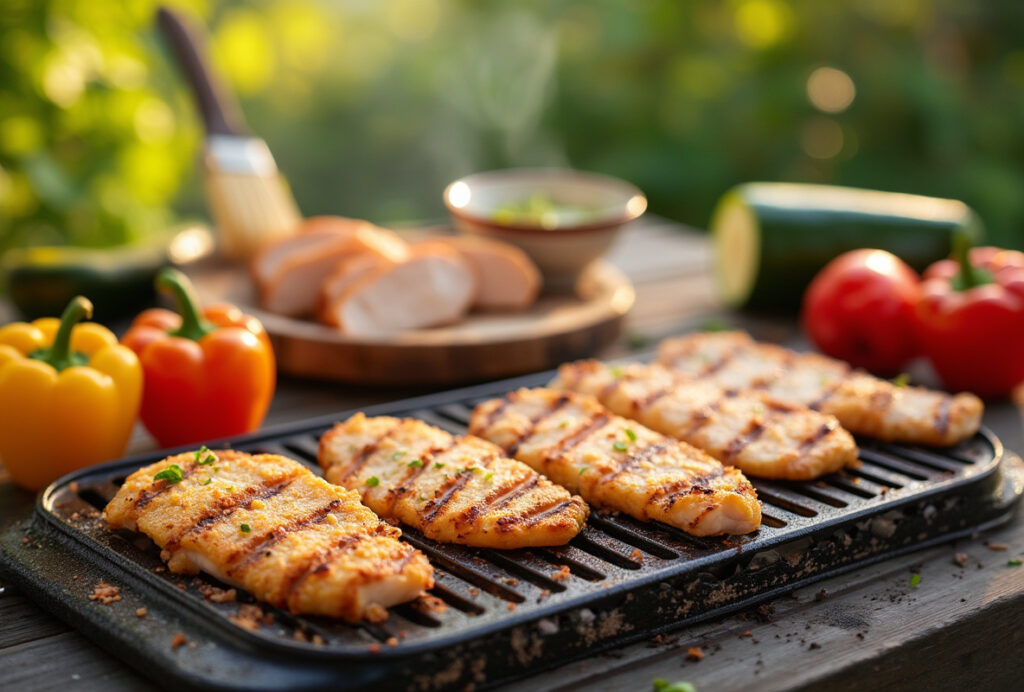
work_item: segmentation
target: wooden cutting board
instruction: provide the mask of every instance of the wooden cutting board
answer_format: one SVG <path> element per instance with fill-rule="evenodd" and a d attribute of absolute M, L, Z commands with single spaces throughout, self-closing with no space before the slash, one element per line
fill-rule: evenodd
<path fill-rule="evenodd" d="M 594 263 L 580 279 L 575 295 L 543 295 L 529 310 L 512 313 L 472 313 L 459 322 L 438 328 L 411 331 L 384 338 L 354 339 L 316 322 L 285 317 L 260 310 L 254 288 L 245 271 L 232 267 L 209 268 L 192 276 L 203 302 L 229 301 L 261 320 L 272 338 L 279 371 L 288 375 L 333 380 L 362 385 L 450 385 L 501 378 L 550 368 L 562 362 L 591 356 L 619 336 L 623 318 L 635 302 L 635 290 L 626 275 L 603 260 Z"/>

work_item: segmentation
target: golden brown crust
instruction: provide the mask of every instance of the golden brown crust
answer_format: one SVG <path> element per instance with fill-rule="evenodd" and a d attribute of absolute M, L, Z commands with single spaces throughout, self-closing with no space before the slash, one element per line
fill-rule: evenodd
<path fill-rule="evenodd" d="M 399 520 L 435 540 L 483 547 L 508 548 L 565 544 L 581 530 L 589 511 L 585 503 L 523 464 L 505 457 L 497 447 L 481 439 L 455 436 L 419 420 L 384 417 L 369 418 L 360 413 L 335 426 L 321 438 L 319 461 L 330 481 L 360 492 L 364 502 L 381 516 Z"/>
<path fill-rule="evenodd" d="M 741 392 L 726 389 L 710 380 L 689 380 L 659 365 L 633 364 L 621 367 L 611 367 L 597 361 L 582 361 L 561 366 L 552 387 L 594 396 L 614 413 L 637 421 L 655 430 L 692 444 L 724 462 L 734 464 L 746 474 L 770 478 L 806 480 L 850 466 L 858 465 L 856 444 L 834 416 L 782 403 L 761 392 Z"/>
<path fill-rule="evenodd" d="M 751 532 L 760 524 L 761 511 L 754 489 L 740 471 L 732 467 L 725 467 L 709 455 L 681 441 L 672 439 L 606 411 L 593 397 L 547 389 L 524 390 L 478 405 L 469 424 L 471 433 L 485 437 L 556 482 L 594 504 L 622 511 L 642 520 L 659 520 L 699 536 Z"/>
<path fill-rule="evenodd" d="M 775 345 L 758 343 L 741 331 L 695 334 L 661 342 L 657 356 L 661 364 L 690 379 L 711 380 L 723 386 L 743 390 L 759 390 L 784 403 L 808 407 L 836 417 L 842 426 L 851 432 L 890 441 L 946 446 L 956 444 L 973 436 L 980 426 L 983 407 L 981 400 L 969 393 L 949 394 L 919 387 L 905 387 L 852 369 L 843 362 L 814 353 L 797 353 Z"/>
<path fill-rule="evenodd" d="M 223 581 L 246 589 L 259 599 L 297 613 L 319 614 L 358 620 L 369 611 L 411 599 L 432 585 L 432 570 L 424 555 L 399 540 L 400 531 L 382 522 L 350 492 L 329 484 L 295 461 L 274 455 L 253 455 L 227 450 L 214 452 L 214 463 L 200 465 L 197 453 L 179 454 L 141 469 L 129 477 L 103 513 L 111 527 L 141 531 L 154 540 L 172 572 L 185 573 L 205 571 Z M 181 481 L 156 480 L 154 476 L 176 465 L 181 471 Z"/>

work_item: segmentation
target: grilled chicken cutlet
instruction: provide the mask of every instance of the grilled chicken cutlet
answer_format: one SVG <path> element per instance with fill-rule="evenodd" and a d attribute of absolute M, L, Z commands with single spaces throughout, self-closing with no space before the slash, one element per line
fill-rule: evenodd
<path fill-rule="evenodd" d="M 856 443 L 833 416 L 776 401 L 764 393 L 729 390 L 710 380 L 688 381 L 660 365 L 631 364 L 618 369 L 594 360 L 562 365 L 550 387 L 594 396 L 612 412 L 637 421 L 655 430 L 692 444 L 724 462 L 733 464 L 746 474 L 767 478 L 806 480 L 850 466 L 858 465 Z"/>
<path fill-rule="evenodd" d="M 672 439 L 606 411 L 593 397 L 547 389 L 522 389 L 503 398 L 488 401 L 475 408 L 469 431 L 502 447 L 505 451 L 591 503 L 617 510 L 642 520 L 658 520 L 698 536 L 748 533 L 759 527 L 762 511 L 754 490 L 742 473 L 734 467 L 725 467 L 709 455 L 681 441 Z"/>
<path fill-rule="evenodd" d="M 277 455 L 253 455 L 232 451 L 203 451 L 177 455 L 143 468 L 131 475 L 105 509 L 105 519 L 112 527 L 139 531 L 154 539 L 173 573 L 195 573 L 201 570 L 229 584 L 243 588 L 261 600 L 297 613 L 333 616 L 355 621 L 364 617 L 375 621 L 386 616 L 386 607 L 412 599 L 433 584 L 432 568 L 423 554 L 397 539 L 401 531 L 383 522 L 359 502 L 358 494 L 328 483 L 297 462 Z"/>
<path fill-rule="evenodd" d="M 742 332 L 698 333 L 665 341 L 659 346 L 658 359 L 663 365 L 690 378 L 713 381 L 724 387 L 740 390 L 751 389 L 765 392 L 777 400 L 831 414 L 850 432 L 892 441 L 945 446 L 955 444 L 971 437 L 978 431 L 983 410 L 982 401 L 970 393 L 952 395 L 919 387 L 905 387 L 852 369 L 843 362 L 816 354 L 797 353 L 774 345 L 758 343 Z"/>
<path fill-rule="evenodd" d="M 367 417 L 359 412 L 346 421 L 338 424 L 320 439 L 319 461 L 329 481 L 359 491 L 364 502 L 382 517 L 393 518 L 415 528 L 431 539 L 480 547 L 511 548 L 565 544 L 581 530 L 590 511 L 585 502 L 518 461 L 507 458 L 498 447 L 480 438 L 456 436 L 418 420 L 387 417 Z"/>

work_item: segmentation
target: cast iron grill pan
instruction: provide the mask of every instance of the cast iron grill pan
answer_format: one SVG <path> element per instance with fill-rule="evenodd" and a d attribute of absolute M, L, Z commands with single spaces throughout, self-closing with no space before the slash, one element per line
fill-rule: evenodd
<path fill-rule="evenodd" d="M 130 472 L 167 455 L 167 451 L 139 456 L 77 473 L 58 481 L 40 497 L 34 526 L 54 547 L 111 575 L 113 583 L 127 584 L 169 612 L 178 628 L 198 627 L 213 646 L 198 646 L 185 657 L 165 645 L 172 632 L 154 616 L 152 643 L 130 641 L 133 618 L 112 616 L 118 605 L 101 606 L 80 597 L 58 599 L 36 588 L 37 600 L 75 612 L 72 622 L 164 683 L 236 687 L 357 689 L 402 677 L 422 689 L 497 682 L 743 606 L 865 562 L 953 537 L 1006 514 L 1008 506 L 1000 467 L 1004 454 L 1000 441 L 985 429 L 956 448 L 938 450 L 860 440 L 862 468 L 830 475 L 813 482 L 753 481 L 763 505 L 763 525 L 754 535 L 726 538 L 697 538 L 666 525 L 595 511 L 584 530 L 566 546 L 505 551 L 438 544 L 403 526 L 403 538 L 426 554 L 435 568 L 436 584 L 429 597 L 391 609 L 386 623 L 353 625 L 320 617 L 297 616 L 256 602 L 242 591 L 236 601 L 218 603 L 207 598 L 211 586 L 226 588 L 208 576 L 184 577 L 167 573 L 156 546 L 143 535 L 108 529 L 97 515 Z M 463 433 L 475 404 L 518 387 L 542 384 L 552 377 L 547 373 L 367 409 L 368 415 L 413 416 L 454 433 Z M 343 414 L 228 442 L 238 450 L 286 455 L 315 469 L 319 436 Z M 220 669 L 209 660 L 252 660 L 247 670 L 261 672 L 257 679 L 237 673 L 238 664 Z M 14 565 L 15 581 L 27 571 Z M 247 608 L 257 617 L 238 617 Z"/>

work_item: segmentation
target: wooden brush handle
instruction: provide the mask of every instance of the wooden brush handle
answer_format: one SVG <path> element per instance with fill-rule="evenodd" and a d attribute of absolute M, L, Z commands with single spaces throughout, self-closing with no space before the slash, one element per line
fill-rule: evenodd
<path fill-rule="evenodd" d="M 215 77 L 209 66 L 205 51 L 205 38 L 201 29 L 176 12 L 161 6 L 157 12 L 158 25 L 169 42 L 191 86 L 197 101 L 197 106 L 203 120 L 208 134 L 241 135 L 247 131 L 237 103 L 226 89 Z"/>

